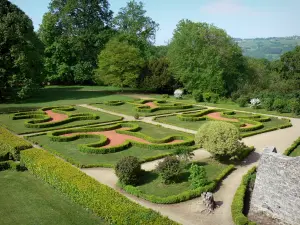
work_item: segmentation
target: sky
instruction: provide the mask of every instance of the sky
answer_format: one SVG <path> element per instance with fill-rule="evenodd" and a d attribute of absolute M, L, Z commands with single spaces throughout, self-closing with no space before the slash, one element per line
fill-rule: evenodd
<path fill-rule="evenodd" d="M 209 23 L 226 30 L 229 35 L 236 38 L 274 37 L 282 37 L 287 36 L 300 35 L 300 27 L 298 23 L 300 16 L 299 10 L 300 6 L 300 0 L 183 0 L 144 0 L 145 8 L 147 15 L 161 25 L 156 37 L 156 45 L 164 45 L 170 40 L 177 23 L 182 19 L 188 19 L 197 22 L 204 22 Z M 9 0 L 13 3 L 17 5 L 32 19 L 36 30 L 37 30 L 42 21 L 43 14 L 47 11 L 50 0 Z M 126 6 L 127 0 L 108 0 L 111 6 L 111 10 L 116 14 L 120 8 Z"/>

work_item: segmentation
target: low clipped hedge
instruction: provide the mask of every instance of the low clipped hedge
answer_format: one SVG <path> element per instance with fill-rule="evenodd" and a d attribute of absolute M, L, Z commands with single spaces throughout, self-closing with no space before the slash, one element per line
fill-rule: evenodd
<path fill-rule="evenodd" d="M 98 182 L 70 164 L 46 151 L 39 149 L 29 149 L 21 152 L 21 156 L 22 162 L 32 174 L 43 180 L 66 195 L 75 202 L 80 205 L 91 210 L 96 214 L 111 224 L 129 224 L 127 225 L 136 224 L 169 225 L 178 224 L 150 209 L 145 208 L 131 201 L 127 198 L 109 187 Z"/>
<path fill-rule="evenodd" d="M 300 137 L 296 140 L 295 140 L 293 144 L 288 148 L 287 148 L 283 154 L 289 156 L 300 144 Z"/>
<path fill-rule="evenodd" d="M 243 176 L 242 181 L 235 194 L 234 197 L 231 207 L 231 211 L 233 220 L 236 225 L 256 225 L 256 223 L 249 221 L 247 217 L 243 214 L 244 206 L 244 200 L 247 188 L 249 182 L 249 178 L 252 174 L 256 172 L 256 167 L 254 167 L 251 169 Z"/>
<path fill-rule="evenodd" d="M 31 144 L 22 138 L 15 135 L 6 129 L 2 127 L 0 127 L 0 161 L 5 160 L 12 158 L 16 160 L 19 160 L 20 156 L 19 158 L 20 151 L 24 150 L 25 149 L 31 148 L 32 146 Z"/>
<path fill-rule="evenodd" d="M 194 144 L 194 140 L 188 137 L 176 135 L 177 136 L 168 136 L 164 138 L 160 139 L 155 139 L 144 134 L 139 132 L 133 132 L 141 129 L 137 124 L 127 123 L 118 123 L 113 125 L 97 127 L 86 127 L 74 129 L 69 129 L 50 132 L 47 134 L 51 141 L 71 141 L 83 138 L 96 137 L 94 136 L 100 137 L 100 141 L 94 142 L 96 143 L 78 145 L 80 151 L 87 153 L 102 154 L 112 153 L 121 151 L 126 149 L 133 145 L 149 149 L 171 149 L 175 147 L 179 147 L 190 146 Z M 109 147 L 101 147 L 106 145 L 108 141 L 104 135 L 88 134 L 77 134 L 84 132 L 108 131 L 109 130 L 114 130 L 118 133 L 137 137 L 145 140 L 152 143 L 143 143 L 132 140 L 128 140 L 124 141 L 121 145 Z M 182 140 L 181 142 L 175 143 L 166 143 L 175 140 Z M 60 135 L 74 133 L 76 134 L 69 136 L 62 136 Z M 117 130 L 116 129 L 121 128 L 129 128 L 126 130 Z"/>
<path fill-rule="evenodd" d="M 95 114 L 85 113 L 70 114 L 69 111 L 73 111 L 76 109 L 75 108 L 71 106 L 66 106 L 62 107 L 58 106 L 60 107 L 45 107 L 35 111 L 16 113 L 12 116 L 13 121 L 14 120 L 21 119 L 32 119 L 34 120 L 25 121 L 24 125 L 28 128 L 46 128 L 61 125 L 72 122 L 82 120 L 95 120 L 99 119 L 99 116 Z M 61 121 L 49 122 L 53 119 L 43 112 L 47 110 L 51 110 L 54 112 L 68 115 L 68 118 L 64 120 Z"/>
<path fill-rule="evenodd" d="M 192 190 L 188 190 L 177 195 L 167 196 L 169 197 L 163 197 L 152 195 L 146 194 L 142 192 L 136 187 L 129 185 L 124 185 L 119 182 L 118 181 L 118 186 L 119 186 L 127 192 L 135 196 L 142 198 L 151 202 L 162 204 L 170 204 L 177 203 L 189 200 L 200 196 L 204 192 L 211 192 L 215 190 L 220 182 L 229 174 L 235 169 L 234 165 L 229 165 L 221 172 L 217 178 L 212 181 L 207 185 L 206 186 L 197 188 Z"/>
<path fill-rule="evenodd" d="M 116 101 L 118 100 L 114 101 L 105 101 L 104 104 L 106 105 L 113 106 L 117 106 L 122 105 L 126 102 L 120 101 Z"/>

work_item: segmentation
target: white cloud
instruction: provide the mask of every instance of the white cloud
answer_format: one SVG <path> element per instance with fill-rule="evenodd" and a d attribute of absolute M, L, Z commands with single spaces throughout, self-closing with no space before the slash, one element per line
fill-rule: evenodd
<path fill-rule="evenodd" d="M 211 14 L 247 14 L 249 15 L 260 14 L 261 12 L 255 10 L 249 7 L 242 4 L 241 0 L 216 0 L 218 1 L 211 2 L 201 7 L 201 12 Z"/>

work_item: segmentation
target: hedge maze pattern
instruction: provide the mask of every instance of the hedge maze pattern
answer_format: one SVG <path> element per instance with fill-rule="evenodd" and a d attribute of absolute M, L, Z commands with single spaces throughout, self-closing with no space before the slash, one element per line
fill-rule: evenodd
<path fill-rule="evenodd" d="M 129 148 L 131 146 L 137 146 L 150 149 L 171 149 L 175 147 L 180 147 L 184 148 L 190 146 L 194 144 L 194 140 L 188 137 L 182 136 L 168 136 L 164 138 L 160 139 L 156 139 L 139 132 L 140 128 L 138 124 L 132 123 L 118 123 L 113 125 L 103 126 L 90 127 L 76 128 L 70 129 L 51 132 L 47 134 L 49 138 L 53 141 L 64 142 L 73 141 L 78 139 L 83 138 L 99 137 L 100 140 L 94 143 L 78 145 L 79 150 L 86 153 L 100 154 L 104 154 L 122 151 Z M 121 139 L 117 145 L 113 143 L 115 138 Z"/>
<path fill-rule="evenodd" d="M 16 113 L 12 115 L 12 119 L 15 120 L 25 119 L 29 119 L 24 122 L 25 127 L 30 128 L 43 128 L 52 127 L 65 124 L 76 121 L 83 120 L 95 120 L 99 119 L 99 116 L 89 113 L 73 113 L 71 112 L 75 110 L 75 108 L 71 106 L 68 106 L 64 107 L 45 107 L 40 109 L 36 111 L 24 112 Z"/>

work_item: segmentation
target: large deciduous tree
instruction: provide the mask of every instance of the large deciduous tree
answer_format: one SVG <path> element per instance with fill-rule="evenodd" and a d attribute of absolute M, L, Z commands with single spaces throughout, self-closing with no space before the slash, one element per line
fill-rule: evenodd
<path fill-rule="evenodd" d="M 52 0 L 49 7 L 49 11 L 44 16 L 39 32 L 40 37 L 46 47 L 45 52 L 45 67 L 47 74 L 47 80 L 52 83 L 64 84 L 83 83 L 91 83 L 93 71 L 96 67 L 97 63 L 97 56 L 111 36 L 112 32 L 110 25 L 112 18 L 112 12 L 109 8 L 108 0 Z"/>
<path fill-rule="evenodd" d="M 127 40 L 130 44 L 135 46 L 139 48 L 144 58 L 148 58 L 152 55 L 152 50 L 151 46 L 155 41 L 156 32 L 158 29 L 159 25 L 154 21 L 150 17 L 146 16 L 146 10 L 144 10 L 144 4 L 141 2 L 137 2 L 133 0 L 133 1 L 128 2 L 126 7 L 121 8 L 116 16 L 113 21 L 114 26 L 118 31 L 120 33 L 119 38 L 121 40 Z"/>
<path fill-rule="evenodd" d="M 144 61 L 140 53 L 139 49 L 129 44 L 125 41 L 121 41 L 117 38 L 112 38 L 106 45 L 105 49 L 100 53 L 98 61 L 98 68 L 95 74 L 95 81 L 101 84 L 102 82 L 107 85 L 111 85 L 123 88 L 124 87 L 135 87 L 137 84 L 137 79 L 144 65 Z"/>
<path fill-rule="evenodd" d="M 241 50 L 231 37 L 229 37 L 225 31 L 207 23 L 197 23 L 187 20 L 181 20 L 178 24 L 169 47 L 168 56 L 171 68 L 177 78 L 184 83 L 185 87 L 189 91 L 213 92 L 222 95 L 227 95 L 237 89 L 238 83 L 242 81 L 243 78 L 244 62 Z"/>
<path fill-rule="evenodd" d="M 43 47 L 34 31 L 32 22 L 28 16 L 21 10 L 17 6 L 6 0 L 1 0 L 0 9 L 0 100 L 19 98 L 24 98 L 31 94 L 32 91 L 42 82 L 43 78 L 41 74 L 43 68 L 42 59 Z"/>

